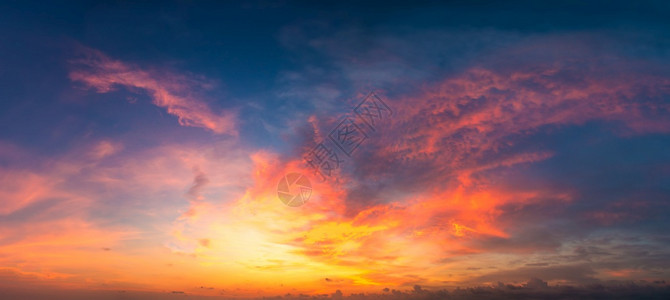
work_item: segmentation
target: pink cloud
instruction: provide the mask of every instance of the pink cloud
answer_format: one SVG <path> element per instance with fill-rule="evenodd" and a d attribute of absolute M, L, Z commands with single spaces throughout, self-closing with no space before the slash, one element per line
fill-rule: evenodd
<path fill-rule="evenodd" d="M 190 144 L 167 144 L 139 151 L 123 151 L 123 143 L 109 138 L 78 147 L 61 156 L 47 158 L 32 154 L 17 146 L 2 144 L 0 150 L 7 157 L 21 156 L 34 162 L 30 165 L 0 168 L 0 266 L 1 286 L 18 286 L 28 281 L 38 284 L 78 287 L 102 284 L 124 287 L 139 286 L 150 289 L 162 284 L 141 271 L 128 270 L 118 262 L 133 268 L 145 264 L 141 269 L 163 268 L 177 258 L 164 245 L 174 229 L 171 224 L 188 222 L 191 218 L 179 218 L 188 211 L 200 212 L 217 212 L 217 207 L 236 196 L 246 180 L 248 153 L 229 140 L 212 145 Z M 207 248 L 207 236 L 199 236 L 196 244 Z M 178 229 L 190 234 L 190 227 L 177 224 Z M 113 222 L 122 218 L 122 223 Z"/>
<path fill-rule="evenodd" d="M 69 75 L 71 80 L 82 82 L 88 86 L 94 88 L 100 93 L 109 93 L 119 86 L 134 90 L 142 90 L 147 92 L 155 105 L 166 109 L 168 113 L 177 117 L 180 125 L 184 126 L 204 128 L 218 134 L 236 134 L 235 121 L 235 113 L 228 111 L 214 112 L 208 104 L 194 95 L 194 90 L 211 88 L 211 84 L 200 80 L 180 75 L 146 70 L 131 64 L 110 58 L 98 50 L 87 48 L 83 51 L 86 57 L 72 61 L 73 67 Z"/>

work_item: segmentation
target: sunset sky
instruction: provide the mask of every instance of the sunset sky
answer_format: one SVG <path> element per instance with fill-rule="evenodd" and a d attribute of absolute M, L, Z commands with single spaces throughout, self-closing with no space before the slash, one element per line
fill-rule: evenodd
<path fill-rule="evenodd" d="M 152 299 L 157 295 L 241 297 L 367 293 L 448 289 L 506 284 L 522 286 L 534 278 L 553 286 L 627 283 L 666 285 L 670 280 L 670 6 L 667 2 L 578 1 L 561 4 L 535 1 L 494 4 L 482 1 L 329 3 L 261 0 L 240 2 L 178 1 L 163 2 L 125 1 L 38 2 L 2 1 L 0 8 L 0 296 L 45 292 L 52 296 L 91 292 L 136 293 L 137 299 Z M 278 196 L 278 184 L 289 173 L 301 174 L 311 184 L 303 205 L 286 206 Z M 352 151 L 335 147 L 333 138 L 344 123 L 360 130 Z M 313 169 L 309 157 L 321 148 L 330 151 L 330 174 Z M 364 100 L 382 108 L 374 121 L 357 106 Z"/>

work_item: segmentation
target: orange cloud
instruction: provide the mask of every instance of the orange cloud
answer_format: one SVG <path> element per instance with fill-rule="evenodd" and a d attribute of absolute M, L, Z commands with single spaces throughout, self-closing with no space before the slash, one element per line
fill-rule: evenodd
<path fill-rule="evenodd" d="M 14 286 L 31 285 L 56 285 L 60 287 L 81 287 L 85 280 L 104 281 L 115 263 L 107 259 L 116 255 L 102 255 L 103 249 L 118 246 L 122 241 L 136 237 L 137 231 L 124 226 L 103 226 L 88 218 L 88 213 L 95 205 L 96 199 L 90 198 L 84 191 L 68 189 L 67 182 L 81 170 L 82 164 L 62 161 L 50 164 L 49 170 L 14 169 L 0 169 L 1 185 L 8 185 L 0 195 L 0 244 L 0 266 L 4 275 L 3 285 L 9 284 Z"/>
<path fill-rule="evenodd" d="M 0 262 L 4 285 L 19 286 L 49 285 L 72 288 L 115 288 L 153 290 L 180 285 L 186 288 L 200 285 L 199 279 L 208 275 L 191 264 L 192 258 L 173 252 L 165 245 L 172 233 L 171 223 L 186 212 L 190 203 L 205 211 L 221 205 L 236 195 L 236 189 L 242 188 L 245 180 L 245 150 L 237 149 L 228 142 L 219 143 L 214 147 L 184 144 L 176 145 L 169 144 L 136 152 L 109 150 L 122 148 L 121 143 L 105 139 L 62 156 L 45 159 L 30 157 L 35 163 L 25 168 L 0 169 L 2 191 L 0 195 Z M 211 244 L 205 235 L 196 241 L 198 246 L 206 248 Z M 191 271 L 196 274 L 193 280 L 178 279 L 179 275 Z M 17 147 L 4 147 L 4 151 L 26 153 Z M 164 277 L 156 277 L 154 272 L 160 272 Z"/>
<path fill-rule="evenodd" d="M 658 97 L 668 93 L 668 81 L 663 78 L 631 74 L 622 78 L 613 78 L 598 74 L 581 74 L 579 70 L 556 66 L 525 71 L 507 72 L 473 69 L 428 88 L 421 94 L 390 102 L 397 113 L 382 130 L 386 133 L 369 140 L 367 146 L 372 149 L 351 163 L 357 165 L 353 172 L 341 171 L 322 194 L 329 198 L 327 217 L 308 217 L 314 206 L 323 203 L 311 203 L 301 211 L 302 216 L 287 215 L 282 218 L 280 211 L 269 215 L 272 220 L 306 220 L 309 225 L 280 227 L 303 229 L 298 235 L 279 229 L 280 236 L 297 236 L 282 242 L 312 261 L 327 265 L 333 270 L 348 268 L 350 275 L 340 278 L 362 286 L 375 285 L 438 284 L 448 277 L 455 281 L 466 281 L 482 274 L 465 268 L 482 269 L 481 265 L 445 263 L 466 255 L 480 255 L 484 262 L 497 254 L 485 248 L 477 248 L 474 240 L 495 238 L 504 240 L 509 238 L 514 225 L 497 220 L 506 205 L 525 206 L 544 201 L 569 202 L 575 200 L 575 191 L 539 187 L 511 188 L 491 180 L 491 174 L 548 159 L 554 155 L 549 150 L 521 153 L 513 149 L 520 137 L 529 136 L 549 126 L 579 125 L 594 119 L 622 123 L 635 133 L 668 132 L 668 120 L 659 116 L 670 109 L 666 103 L 657 101 Z M 353 193 L 352 187 L 364 185 L 373 182 L 393 191 L 372 193 Z M 259 167 L 256 182 L 265 182 L 279 172 L 267 174 L 274 164 L 265 160 Z M 272 197 L 271 186 L 256 185 L 249 201 Z M 321 128 L 314 119 L 310 119 L 314 140 L 322 139 L 326 128 Z M 538 249 L 518 244 L 518 252 L 532 253 Z M 267 212 L 267 207 L 259 206 L 254 213 Z M 583 80 L 576 82 L 568 77 L 577 75 Z"/>

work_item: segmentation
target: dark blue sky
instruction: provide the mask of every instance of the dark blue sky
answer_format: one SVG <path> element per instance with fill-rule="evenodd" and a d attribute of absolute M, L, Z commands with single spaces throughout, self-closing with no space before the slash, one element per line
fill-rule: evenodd
<path fill-rule="evenodd" d="M 413 4 L 403 2 L 379 4 L 370 1 L 362 5 L 351 2 L 332 2 L 328 3 L 255 1 L 236 3 L 201 2 L 197 4 L 179 1 L 162 3 L 117 1 L 92 3 L 85 1 L 42 3 L 26 1 L 7 1 L 2 4 L 3 17 L 0 30 L 5 41 L 2 47 L 2 80 L 5 111 L 17 119 L 12 111 L 30 103 L 48 102 L 63 93 L 67 62 L 74 54 L 73 48 L 79 45 L 100 49 L 112 57 L 165 68 L 186 69 L 191 72 L 220 80 L 222 87 L 216 100 L 222 107 L 239 106 L 252 99 L 272 105 L 286 105 L 273 94 L 286 83 L 281 81 L 282 72 L 301 71 L 307 66 L 336 71 L 338 67 L 329 55 L 309 44 L 310 40 L 335 36 L 345 31 L 354 31 L 358 40 L 348 41 L 347 55 L 364 59 L 374 46 L 365 37 L 388 36 L 406 43 L 396 54 L 405 61 L 431 64 L 428 76 L 442 77 L 485 59 L 481 55 L 530 36 L 595 31 L 612 36 L 622 43 L 606 50 L 627 56 L 662 59 L 667 59 L 668 25 L 666 14 L 668 7 L 663 1 L 636 3 L 621 1 L 588 2 L 578 1 L 540 4 L 533 1 L 524 1 L 507 4 L 478 1 L 423 1 Z M 453 41 L 470 45 L 448 45 L 429 36 L 419 40 L 412 38 L 426 32 L 447 32 L 451 31 L 471 32 L 475 40 L 466 35 Z M 351 87 L 352 83 L 326 76 L 313 79 L 339 86 Z M 20 135 L 36 135 L 39 128 Z M 418 83 L 413 83 L 396 89 L 409 89 Z M 499 40 L 497 32 L 508 36 Z M 20 127 L 29 131 L 29 123 Z"/>

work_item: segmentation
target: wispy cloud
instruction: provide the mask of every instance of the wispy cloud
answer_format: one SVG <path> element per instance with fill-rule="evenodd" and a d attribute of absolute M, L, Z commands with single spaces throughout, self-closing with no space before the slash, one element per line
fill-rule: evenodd
<path fill-rule="evenodd" d="M 177 117 L 180 125 L 185 126 L 204 128 L 218 134 L 228 134 L 235 135 L 237 131 L 236 127 L 235 114 L 230 111 L 216 111 L 210 108 L 209 104 L 197 96 L 196 90 L 211 88 L 211 83 L 195 78 L 175 74 L 143 69 L 132 64 L 112 59 L 100 51 L 88 48 L 83 48 L 83 58 L 71 60 L 72 68 L 69 75 L 71 80 L 82 82 L 88 86 L 94 88 L 100 93 L 108 93 L 119 87 L 147 92 L 155 105 L 166 109 L 168 113 Z"/>

